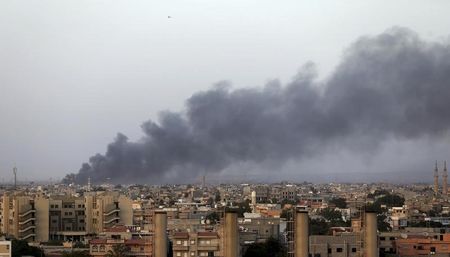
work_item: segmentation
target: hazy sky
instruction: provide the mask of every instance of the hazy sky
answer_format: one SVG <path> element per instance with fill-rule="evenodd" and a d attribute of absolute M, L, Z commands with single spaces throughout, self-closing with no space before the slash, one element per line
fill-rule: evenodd
<path fill-rule="evenodd" d="M 394 26 L 408 27 L 418 33 L 422 39 L 440 42 L 448 41 L 450 33 L 450 1 L 399 1 L 335 1 L 317 0 L 313 1 L 217 0 L 125 1 L 57 1 L 34 1 L 2 0 L 0 7 L 0 180 L 11 181 L 14 162 L 19 169 L 19 179 L 62 178 L 66 173 L 78 171 L 82 163 L 95 153 L 104 153 L 107 145 L 120 131 L 134 141 L 142 136 L 140 125 L 148 119 L 155 119 L 160 110 L 182 110 L 186 99 L 199 90 L 205 90 L 218 81 L 230 80 L 235 88 L 261 86 L 271 79 L 277 78 L 288 83 L 301 66 L 310 60 L 317 64 L 320 79 L 332 72 L 346 48 L 360 36 L 378 34 Z M 405 144 L 389 147 L 402 149 L 397 158 L 402 170 L 412 166 L 429 169 L 435 157 L 443 160 L 448 152 L 441 144 L 426 149 L 435 156 L 425 156 L 416 149 L 404 149 Z M 389 171 L 389 164 L 374 165 L 373 160 L 359 159 L 357 168 L 351 164 L 351 154 L 342 153 L 345 157 L 330 157 L 334 167 L 354 172 L 366 165 L 369 171 Z M 326 161 L 302 164 L 320 170 L 327 170 Z M 284 177 L 291 178 L 296 166 L 283 170 Z M 379 159 L 383 161 L 390 151 L 381 151 Z M 411 156 L 420 156 L 408 164 Z M 267 179 L 277 179 L 267 174 Z"/>

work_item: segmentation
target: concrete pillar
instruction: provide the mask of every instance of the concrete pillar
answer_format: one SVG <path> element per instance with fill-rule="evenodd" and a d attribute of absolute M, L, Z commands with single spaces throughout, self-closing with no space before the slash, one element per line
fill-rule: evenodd
<path fill-rule="evenodd" d="M 377 225 L 377 214 L 374 212 L 366 212 L 365 215 L 365 224 L 364 229 L 365 227 L 364 234 L 365 232 L 364 241 L 364 249 L 365 257 L 378 257 L 378 252 Z"/>
<path fill-rule="evenodd" d="M 296 209 L 295 224 L 295 241 L 294 245 L 295 249 L 295 257 L 308 257 L 309 251 L 309 221 L 308 212 L 305 210 Z"/>
<path fill-rule="evenodd" d="M 157 257 L 167 257 L 167 238 L 166 234 L 167 226 L 167 213 L 165 212 L 157 211 L 155 212 L 154 223 L 154 256 Z"/>
<path fill-rule="evenodd" d="M 239 235 L 237 217 L 237 213 L 232 211 L 228 211 L 225 213 L 224 236 L 224 257 L 239 257 Z"/>

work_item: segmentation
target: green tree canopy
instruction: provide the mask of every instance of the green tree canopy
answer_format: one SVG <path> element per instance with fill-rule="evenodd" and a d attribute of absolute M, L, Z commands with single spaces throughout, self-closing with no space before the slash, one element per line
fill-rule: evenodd
<path fill-rule="evenodd" d="M 12 257 L 30 256 L 39 257 L 44 257 L 45 255 L 42 249 L 41 249 L 37 247 L 29 246 L 27 241 L 25 240 L 19 240 L 13 239 L 12 242 Z"/>
<path fill-rule="evenodd" d="M 346 199 L 344 198 L 333 198 L 329 201 L 332 205 L 333 204 L 337 207 L 343 209 L 347 207 Z"/>
<path fill-rule="evenodd" d="M 286 256 L 286 250 L 284 246 L 277 240 L 273 238 L 269 238 L 265 243 L 255 243 L 249 246 L 247 250 L 245 252 L 244 257 L 282 257 Z"/>
<path fill-rule="evenodd" d="M 124 244 L 117 244 L 115 245 L 114 245 L 112 250 L 109 250 L 106 256 L 107 257 L 126 257 L 128 252 L 130 251 L 130 248 Z"/>

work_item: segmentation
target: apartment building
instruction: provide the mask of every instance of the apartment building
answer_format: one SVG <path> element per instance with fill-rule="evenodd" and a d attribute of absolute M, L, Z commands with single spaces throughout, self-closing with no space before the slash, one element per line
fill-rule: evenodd
<path fill-rule="evenodd" d="M 0 257 L 11 257 L 12 255 L 12 248 L 11 241 L 7 241 L 3 240 L 0 239 Z"/>
<path fill-rule="evenodd" d="M 27 195 L 19 194 L 4 193 L 1 198 L 0 211 L 0 233 L 24 240 L 35 241 L 38 236 L 37 228 L 36 226 L 37 212 L 35 207 L 35 203 L 33 198 Z"/>
<path fill-rule="evenodd" d="M 105 230 L 118 224 L 129 225 L 133 225 L 133 214 L 132 205 L 133 203 L 131 199 L 116 192 L 105 192 L 100 194 L 90 193 L 85 196 L 85 231 L 89 234 L 98 234 Z"/>
<path fill-rule="evenodd" d="M 151 257 L 153 249 L 152 244 L 152 240 L 144 239 L 136 238 L 138 239 L 94 239 L 89 241 L 90 249 L 90 255 L 96 257 L 106 257 L 110 251 L 114 252 L 114 245 L 125 245 L 127 249 L 127 256 Z"/>
<path fill-rule="evenodd" d="M 251 232 L 255 234 L 256 238 L 255 242 L 264 242 L 270 238 L 280 239 L 280 218 L 262 217 L 257 214 L 251 214 L 245 213 L 243 220 L 242 218 L 237 221 L 241 229 L 241 232 Z"/>
<path fill-rule="evenodd" d="M 221 244 L 219 236 L 217 232 L 203 231 L 205 232 L 196 232 L 192 233 L 184 232 L 175 232 L 173 235 L 173 257 L 204 257 L 221 256 L 220 247 Z"/>
<path fill-rule="evenodd" d="M 425 234 L 423 235 L 409 236 L 405 238 L 400 238 L 396 240 L 396 251 L 399 256 L 431 256 L 429 255 L 438 256 L 450 256 L 450 234 L 443 234 L 431 236 Z"/>
<path fill-rule="evenodd" d="M 362 251 L 361 247 L 362 237 L 360 233 L 343 233 L 343 234 L 331 236 L 324 236 L 314 235 L 309 237 L 309 250 L 312 257 L 358 257 L 362 255 Z"/>
<path fill-rule="evenodd" d="M 112 227 L 117 224 L 129 225 L 133 224 L 132 200 L 116 192 L 93 192 L 81 197 L 75 197 L 68 195 L 58 195 L 49 197 L 41 195 L 30 196 L 16 192 L 14 193 L 4 193 L 1 198 L 0 207 L 0 232 L 18 239 L 40 242 L 46 242 L 50 240 L 75 241 L 82 241 L 86 236 L 99 234 L 107 228 Z"/>

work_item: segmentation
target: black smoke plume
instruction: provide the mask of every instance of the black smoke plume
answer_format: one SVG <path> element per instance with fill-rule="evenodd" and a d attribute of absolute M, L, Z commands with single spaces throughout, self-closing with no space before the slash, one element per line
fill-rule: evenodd
<path fill-rule="evenodd" d="M 445 43 L 434 43 L 423 41 L 412 31 L 402 28 L 393 28 L 377 36 L 360 38 L 345 51 L 341 62 L 325 81 L 317 81 L 313 64 L 307 64 L 289 84 L 283 86 L 275 80 L 261 88 L 231 89 L 227 83 L 220 83 L 207 91 L 197 93 L 187 100 L 185 112 L 161 112 L 158 122 L 148 121 L 141 125 L 145 136 L 137 142 L 130 142 L 124 134 L 118 134 L 114 142 L 108 145 L 106 153 L 92 156 L 87 163 L 83 164 L 78 174 L 71 174 L 66 178 L 74 177 L 77 182 L 86 183 L 88 176 L 94 181 L 104 181 L 108 178 L 115 182 L 161 182 L 169 178 L 175 178 L 179 181 L 185 178 L 194 178 L 206 172 L 218 172 L 236 163 L 253 163 L 272 162 L 281 164 L 288 160 L 298 160 L 314 156 L 331 147 L 343 148 L 358 151 L 369 151 L 375 149 L 381 142 L 391 139 L 416 139 L 424 137 L 439 137 L 450 129 L 450 46 Z"/>

